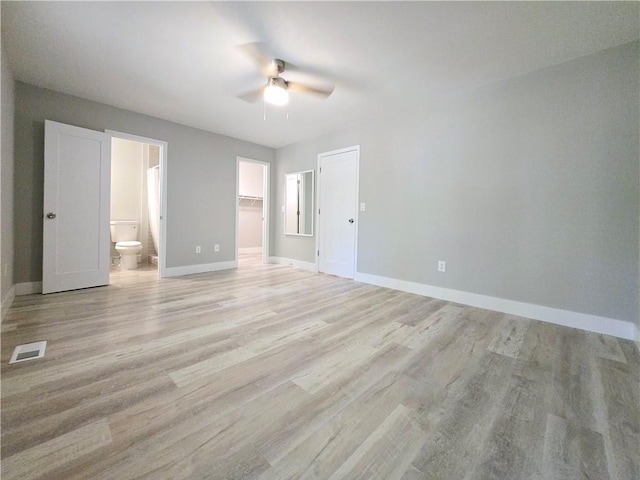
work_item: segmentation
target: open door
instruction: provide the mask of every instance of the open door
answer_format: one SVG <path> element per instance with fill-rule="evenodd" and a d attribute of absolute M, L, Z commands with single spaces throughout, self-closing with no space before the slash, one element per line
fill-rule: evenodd
<path fill-rule="evenodd" d="M 109 284 L 109 264 L 110 242 L 109 222 L 110 206 L 110 160 L 111 138 L 108 134 L 46 120 L 45 125 L 44 206 L 43 229 L 43 294 Z"/>

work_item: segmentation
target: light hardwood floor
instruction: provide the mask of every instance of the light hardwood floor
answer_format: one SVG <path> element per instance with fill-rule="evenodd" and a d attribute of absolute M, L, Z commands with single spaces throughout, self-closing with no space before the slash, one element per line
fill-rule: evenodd
<path fill-rule="evenodd" d="M 2 326 L 2 479 L 345 479 L 559 479 L 636 480 L 640 478 L 639 388 L 640 358 L 635 343 L 280 266 L 261 266 L 254 256 L 245 256 L 238 270 L 158 280 L 155 270 L 143 269 L 114 275 L 108 287 L 56 294 L 17 297 Z M 7 364 L 14 345 L 40 340 L 49 340 L 45 359 L 14 365 Z"/>

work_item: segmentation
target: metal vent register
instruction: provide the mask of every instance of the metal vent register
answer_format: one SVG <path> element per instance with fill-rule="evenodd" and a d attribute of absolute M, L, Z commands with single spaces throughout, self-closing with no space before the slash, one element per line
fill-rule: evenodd
<path fill-rule="evenodd" d="M 32 343 L 16 346 L 9 362 L 10 364 L 17 363 L 44 357 L 47 341 L 38 342 Z"/>

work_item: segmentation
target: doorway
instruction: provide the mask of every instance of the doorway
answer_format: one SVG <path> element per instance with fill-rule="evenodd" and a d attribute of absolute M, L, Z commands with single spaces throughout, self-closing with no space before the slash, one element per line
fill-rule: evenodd
<path fill-rule="evenodd" d="M 166 184 L 167 142 L 111 131 L 100 132 L 46 120 L 45 125 L 44 211 L 43 228 L 43 276 L 42 293 L 50 293 L 105 285 L 109 284 L 111 237 L 110 233 L 111 167 L 112 160 L 111 149 L 113 139 L 118 138 L 158 146 L 159 165 L 157 171 L 159 179 L 158 238 L 158 276 L 165 277 L 166 260 L 166 231 L 163 214 L 166 210 Z"/>
<path fill-rule="evenodd" d="M 269 164 L 264 162 L 241 157 L 237 157 L 237 168 L 236 237 L 236 260 L 239 268 L 257 266 L 268 263 L 268 210 L 269 188 Z"/>
<path fill-rule="evenodd" d="M 165 277 L 166 259 L 165 243 L 166 233 L 163 214 L 166 210 L 166 180 L 165 176 L 167 155 L 167 142 L 113 131 L 106 131 L 111 137 L 111 194 L 110 199 L 111 209 L 110 220 L 113 225 L 127 223 L 133 224 L 138 230 L 136 241 L 140 242 L 135 261 L 131 258 L 125 258 L 121 248 L 117 250 L 115 240 L 111 237 L 111 276 L 127 274 L 126 266 L 133 267 L 133 273 L 152 272 L 160 278 Z"/>
<path fill-rule="evenodd" d="M 318 254 L 318 271 L 343 277 L 353 279 L 356 271 L 357 255 L 357 239 L 359 164 L 359 146 L 355 146 L 344 149 L 323 153 L 318 156 L 318 205 L 319 205 L 317 250 Z"/>

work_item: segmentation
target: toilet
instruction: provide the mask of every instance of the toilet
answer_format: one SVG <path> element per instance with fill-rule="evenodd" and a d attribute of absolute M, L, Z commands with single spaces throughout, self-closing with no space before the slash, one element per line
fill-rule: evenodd
<path fill-rule="evenodd" d="M 111 241 L 116 243 L 115 248 L 120 255 L 120 269 L 125 270 L 136 269 L 138 266 L 138 257 L 142 250 L 142 243 L 137 241 L 139 228 L 139 221 L 120 220 L 120 221 L 110 221 Z"/>

